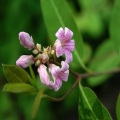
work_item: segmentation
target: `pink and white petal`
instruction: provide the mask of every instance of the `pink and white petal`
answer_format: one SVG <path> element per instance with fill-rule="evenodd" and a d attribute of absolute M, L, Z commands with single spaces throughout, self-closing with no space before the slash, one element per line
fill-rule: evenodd
<path fill-rule="evenodd" d="M 57 39 L 54 45 L 54 47 L 56 51 L 56 56 L 59 57 L 63 55 L 64 54 L 61 42 L 58 40 Z"/>
<path fill-rule="evenodd" d="M 75 44 L 74 40 L 70 40 L 70 41 L 63 44 L 63 49 L 70 51 L 73 51 L 75 48 Z"/>
<path fill-rule="evenodd" d="M 29 50 L 33 48 L 34 48 L 35 44 L 34 46 L 33 38 L 31 37 L 30 36 L 28 33 L 24 32 L 20 32 L 19 35 L 20 44 L 24 46 L 24 47 L 29 49 Z"/>
<path fill-rule="evenodd" d="M 43 84 L 48 85 L 50 84 L 50 78 L 48 74 L 46 68 L 48 68 L 44 65 L 42 64 L 38 67 L 38 71 L 40 79 Z"/>
<path fill-rule="evenodd" d="M 59 76 L 59 79 L 63 81 L 67 81 L 68 79 L 69 74 L 69 70 L 67 70 L 63 72 L 63 71 L 60 72 L 58 78 Z"/>
<path fill-rule="evenodd" d="M 65 53 L 66 59 L 65 61 L 66 63 L 70 63 L 72 60 L 72 56 L 71 52 L 66 50 L 64 53 Z"/>
<path fill-rule="evenodd" d="M 58 31 L 57 31 L 55 35 L 56 35 L 56 36 L 59 40 L 63 40 L 64 36 L 64 31 L 62 27 L 60 27 Z"/>
<path fill-rule="evenodd" d="M 50 72 L 52 76 L 56 77 L 59 73 L 60 71 L 60 67 L 53 64 L 50 64 L 49 67 L 49 72 Z"/>
<path fill-rule="evenodd" d="M 69 65 L 65 62 L 63 61 L 61 62 L 62 68 L 61 66 L 61 71 L 65 71 L 69 69 Z"/>
<path fill-rule="evenodd" d="M 51 89 L 55 89 L 53 90 L 57 91 L 61 88 L 62 84 L 62 81 L 56 77 L 53 76 L 54 82 L 51 81 L 49 86 L 50 88 Z"/>
<path fill-rule="evenodd" d="M 57 91 L 61 88 L 62 84 L 62 81 L 58 79 L 56 79 L 55 82 L 55 86 L 54 90 Z"/>
<path fill-rule="evenodd" d="M 70 41 L 73 35 L 73 32 L 69 29 L 66 27 L 65 28 L 65 35 L 64 40 L 66 41 Z"/>
<path fill-rule="evenodd" d="M 20 56 L 20 58 L 16 61 L 16 65 L 23 68 L 26 68 L 30 65 L 34 63 L 34 57 L 31 55 L 24 55 Z"/>

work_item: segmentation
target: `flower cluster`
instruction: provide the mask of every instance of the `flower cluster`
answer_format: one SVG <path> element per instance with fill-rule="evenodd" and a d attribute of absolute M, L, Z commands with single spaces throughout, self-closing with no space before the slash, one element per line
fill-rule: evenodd
<path fill-rule="evenodd" d="M 54 44 L 53 47 L 49 46 L 45 48 L 42 48 L 40 43 L 39 45 L 38 42 L 35 46 L 33 39 L 28 33 L 24 32 L 20 32 L 19 34 L 19 38 L 21 45 L 22 45 L 29 50 L 31 50 L 32 48 L 33 55 L 24 55 L 20 56 L 20 58 L 16 61 L 16 65 L 22 67 L 22 68 L 26 68 L 30 65 L 35 64 L 35 66 L 38 66 L 38 70 L 37 70 L 39 74 L 41 82 L 46 85 L 49 86 L 50 89 L 55 89 L 53 90 L 58 91 L 62 85 L 62 81 L 66 81 L 68 80 L 69 70 L 69 64 L 72 60 L 72 56 L 71 51 L 73 51 L 75 46 L 74 40 L 71 40 L 73 35 L 73 33 L 70 29 L 66 28 L 65 29 L 61 28 L 56 32 L 55 36 L 56 34 L 57 39 Z M 66 59 L 65 61 L 61 61 L 61 66 L 59 66 L 53 63 L 52 61 L 54 61 L 54 56 L 60 57 L 60 56 L 64 55 L 65 53 Z M 52 80 L 50 79 L 51 77 L 52 79 Z"/>

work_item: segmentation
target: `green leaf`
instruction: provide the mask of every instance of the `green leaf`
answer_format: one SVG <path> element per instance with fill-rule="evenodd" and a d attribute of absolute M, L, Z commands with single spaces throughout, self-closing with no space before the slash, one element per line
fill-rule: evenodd
<path fill-rule="evenodd" d="M 107 40 L 101 44 L 95 53 L 95 54 L 89 64 L 89 68 L 93 71 L 97 72 L 101 72 L 115 68 L 119 63 L 118 55 L 116 53 L 113 47 L 112 46 L 112 42 L 111 40 Z M 87 81 L 90 86 L 96 86 L 101 84 L 107 80 L 107 78 L 111 75 L 102 75 L 104 76 L 92 77 L 88 78 L 88 80 Z"/>
<path fill-rule="evenodd" d="M 120 93 L 117 100 L 116 108 L 116 112 L 117 120 L 120 120 Z"/>
<path fill-rule="evenodd" d="M 83 54 L 84 52 L 83 57 L 83 61 L 84 63 L 88 62 L 92 54 L 92 50 L 89 44 L 84 44 L 84 50 Z"/>
<path fill-rule="evenodd" d="M 41 101 L 42 95 L 44 91 L 45 90 L 40 90 L 36 96 L 33 107 L 32 116 L 32 118 L 35 118 L 36 115 Z"/>
<path fill-rule="evenodd" d="M 67 27 L 73 31 L 74 35 L 73 37 L 75 41 L 75 49 L 73 53 L 73 63 L 72 61 L 71 66 L 73 66 L 79 68 L 81 65 L 84 69 L 84 64 L 83 64 L 81 59 L 83 54 L 83 42 L 80 34 L 77 27 L 74 19 L 70 9 L 68 5 L 65 0 L 41 0 L 41 6 L 44 19 L 48 33 L 51 40 L 52 44 L 54 43 L 56 39 L 55 34 L 60 27 Z"/>
<path fill-rule="evenodd" d="M 28 83 L 31 79 L 31 78 L 27 72 L 23 69 L 15 65 L 3 65 L 3 69 L 4 75 L 8 82 L 13 83 L 24 83 L 22 82 Z"/>
<path fill-rule="evenodd" d="M 116 50 L 119 55 L 119 59 L 120 57 L 120 0 L 115 0 L 115 2 L 111 17 L 110 24 L 110 35 L 111 39 L 113 42 L 114 49 Z"/>
<path fill-rule="evenodd" d="M 37 91 L 37 89 L 31 85 L 24 83 L 8 83 L 4 85 L 3 91 L 7 92 L 18 93 L 33 93 Z"/>
<path fill-rule="evenodd" d="M 79 97 L 79 120 L 112 120 L 112 119 L 108 111 L 107 110 L 99 100 L 95 94 L 91 89 L 86 87 L 81 87 L 83 86 L 79 85 L 79 92 L 80 90 Z"/>

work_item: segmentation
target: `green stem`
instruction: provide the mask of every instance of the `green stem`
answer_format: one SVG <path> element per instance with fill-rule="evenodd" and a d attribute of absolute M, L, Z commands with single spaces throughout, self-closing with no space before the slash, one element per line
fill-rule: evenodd
<path fill-rule="evenodd" d="M 31 66 L 31 64 L 29 67 L 31 76 L 34 81 L 36 80 L 35 75 Z"/>
<path fill-rule="evenodd" d="M 36 86 L 36 80 L 35 75 L 33 71 L 31 64 L 29 67 L 30 73 L 32 78 L 31 83 Z"/>

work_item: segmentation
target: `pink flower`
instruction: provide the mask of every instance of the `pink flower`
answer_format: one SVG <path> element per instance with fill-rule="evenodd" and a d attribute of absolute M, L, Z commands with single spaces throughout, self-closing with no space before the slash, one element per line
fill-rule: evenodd
<path fill-rule="evenodd" d="M 42 64 L 38 67 L 38 71 L 40 78 L 41 82 L 46 85 L 49 86 L 50 82 L 50 79 L 46 69 L 47 67 L 43 64 Z"/>
<path fill-rule="evenodd" d="M 24 55 L 20 56 L 20 58 L 16 61 L 16 65 L 23 68 L 26 68 L 30 65 L 34 63 L 34 57 L 31 55 Z"/>
<path fill-rule="evenodd" d="M 70 63 L 72 60 L 72 56 L 71 51 L 73 51 L 75 47 L 75 45 L 74 40 L 71 40 L 72 36 L 73 36 L 73 32 L 69 29 L 65 27 L 65 30 L 62 29 L 64 28 L 60 28 L 56 33 L 57 40 L 56 41 L 54 45 L 54 47 L 56 51 L 56 56 L 59 57 L 63 55 L 64 53 L 66 57 L 66 60 L 64 60 L 68 63 Z"/>
<path fill-rule="evenodd" d="M 68 71 L 69 65 L 67 63 L 62 61 L 61 63 L 62 67 L 60 68 L 59 66 L 52 64 L 49 65 L 49 72 L 50 72 L 53 79 L 54 80 L 50 80 L 50 78 L 46 69 L 46 66 L 42 64 L 39 66 L 38 71 L 40 78 L 42 83 L 48 86 L 49 86 L 50 89 L 55 89 L 53 90 L 58 91 L 62 85 L 62 81 L 67 81 L 68 80 L 69 70 Z"/>
<path fill-rule="evenodd" d="M 53 81 L 51 81 L 50 86 L 50 88 L 56 90 L 54 91 L 58 91 L 62 85 L 62 81 L 67 81 L 68 80 L 69 70 L 68 71 L 69 66 L 66 62 L 62 61 L 61 63 L 62 67 L 61 68 L 53 64 L 50 64 L 49 70 L 53 78 Z"/>
<path fill-rule="evenodd" d="M 25 46 L 24 47 L 29 49 L 29 50 L 33 48 L 34 48 L 35 45 L 34 44 L 32 37 L 30 37 L 30 35 L 28 33 L 24 32 L 20 32 L 19 34 L 19 38 L 21 45 Z"/>

